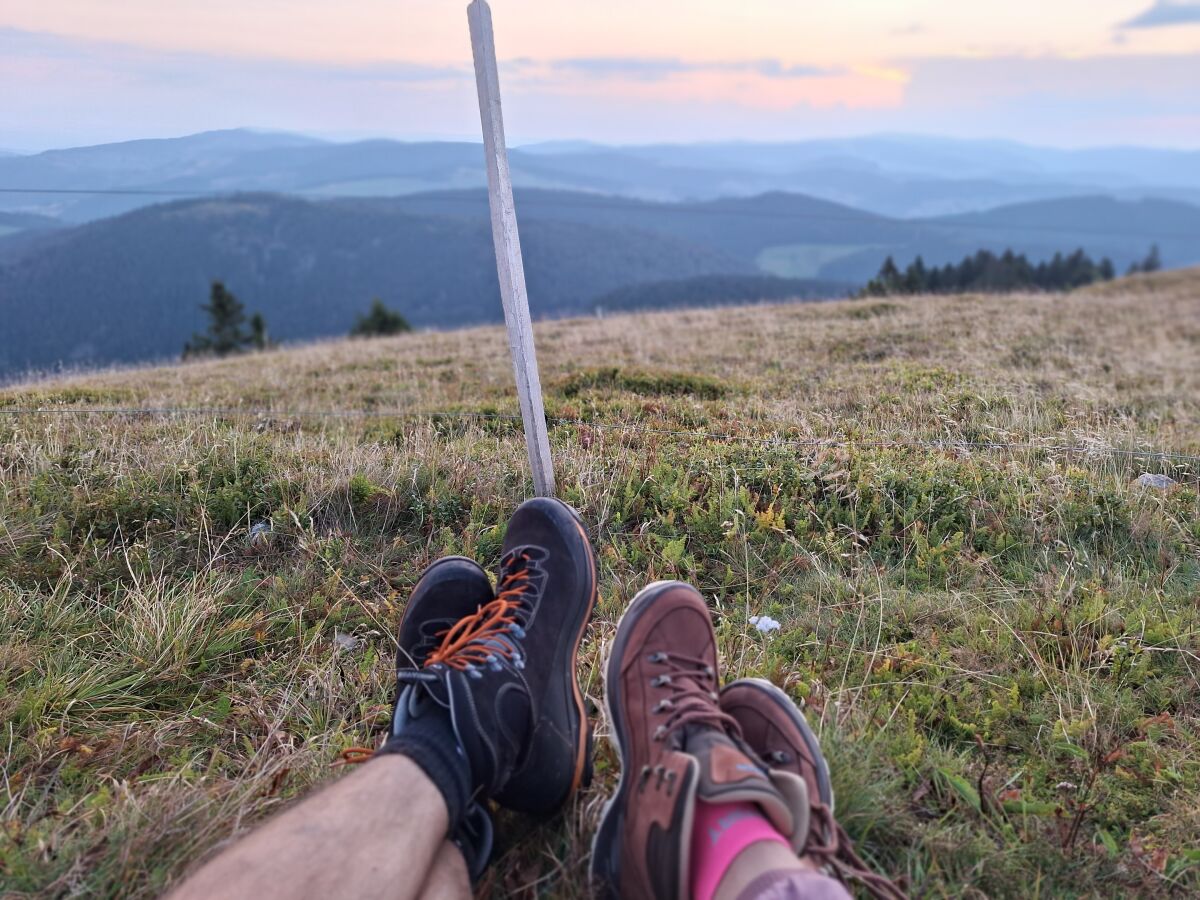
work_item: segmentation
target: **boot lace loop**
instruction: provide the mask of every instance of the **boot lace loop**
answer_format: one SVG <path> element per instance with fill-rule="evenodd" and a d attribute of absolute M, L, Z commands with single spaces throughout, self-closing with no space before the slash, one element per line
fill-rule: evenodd
<path fill-rule="evenodd" d="M 808 841 L 804 852 L 826 866 L 843 883 L 858 882 L 874 900 L 907 900 L 907 895 L 902 885 L 872 870 L 855 851 L 852 842 L 842 826 L 835 820 L 828 806 L 822 803 L 813 803 L 812 810 L 814 820 L 810 828 Z"/>
<path fill-rule="evenodd" d="M 702 724 L 717 728 L 740 739 L 742 730 L 734 718 L 720 710 L 716 691 L 717 677 L 713 667 L 706 659 L 680 654 L 660 651 L 650 655 L 650 662 L 665 666 L 667 671 L 655 677 L 651 682 L 654 687 L 667 688 L 671 693 L 670 698 L 662 700 L 653 710 L 657 713 L 667 713 L 666 718 L 653 734 L 660 741 L 688 724 Z"/>
<path fill-rule="evenodd" d="M 503 561 L 495 598 L 437 635 L 442 638 L 441 643 L 429 655 L 424 665 L 426 669 L 438 664 L 459 670 L 487 664 L 498 658 L 513 660 L 517 650 L 511 639 L 524 637 L 519 614 L 523 610 L 525 595 L 530 591 L 531 559 L 529 552 L 518 550 L 510 553 Z"/>

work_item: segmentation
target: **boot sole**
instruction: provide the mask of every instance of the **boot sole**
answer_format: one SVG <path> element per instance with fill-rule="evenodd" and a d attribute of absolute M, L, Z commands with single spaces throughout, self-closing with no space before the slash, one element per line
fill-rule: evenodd
<path fill-rule="evenodd" d="M 785 692 L 771 682 L 760 678 L 740 678 L 721 689 L 722 697 L 731 688 L 738 684 L 748 684 L 760 691 L 788 718 L 799 733 L 811 756 L 818 761 L 820 770 L 818 780 L 819 785 L 823 788 L 820 799 L 829 809 L 832 814 L 834 810 L 834 797 L 828 763 L 821 749 L 819 740 L 801 711 Z"/>
<path fill-rule="evenodd" d="M 590 538 L 580 515 L 568 504 L 558 501 L 571 516 L 584 543 L 592 550 L 591 589 L 582 622 L 577 631 L 571 654 L 569 682 L 577 711 L 580 731 L 575 770 L 571 785 L 563 802 L 583 787 L 589 786 L 592 779 L 593 747 L 592 728 L 587 709 L 586 700 L 578 680 L 578 665 L 579 647 L 593 617 L 598 595 L 598 566 Z"/>
<path fill-rule="evenodd" d="M 626 620 L 635 621 L 664 589 L 680 583 L 672 580 L 663 580 L 650 583 L 636 594 L 618 622 L 616 635 L 610 647 L 605 667 L 605 709 L 610 728 L 609 742 L 618 757 L 620 775 L 616 790 L 603 807 L 599 826 L 592 844 L 590 875 L 594 890 L 607 900 L 619 900 L 620 836 L 624 822 L 623 803 L 628 786 L 627 772 L 623 748 L 626 738 L 621 722 L 613 713 L 614 706 L 620 706 L 619 674 L 620 670 L 619 660 L 623 658 L 628 635 L 633 629 L 624 630 Z"/>

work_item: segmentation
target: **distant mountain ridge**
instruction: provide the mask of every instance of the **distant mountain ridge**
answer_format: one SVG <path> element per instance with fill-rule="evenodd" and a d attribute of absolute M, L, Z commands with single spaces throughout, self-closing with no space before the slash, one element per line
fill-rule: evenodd
<path fill-rule="evenodd" d="M 753 196 L 770 192 L 799 193 L 892 217 L 924 217 L 977 211 L 1020 202 L 1097 193 L 1120 199 L 1161 198 L 1200 202 L 1200 152 L 1133 148 L 1062 150 L 993 141 L 968 141 L 879 134 L 860 138 L 770 144 L 722 143 L 680 145 L 608 146 L 575 141 L 543 143 L 509 150 L 515 184 L 522 187 L 578 191 L 671 202 Z M 387 196 L 481 187 L 485 181 L 481 146 L 470 142 L 408 142 L 377 140 L 337 143 L 282 133 L 230 130 L 176 138 L 135 141 L 0 158 L 0 188 L 137 190 L 155 192 L 270 191 L 327 196 Z M 161 196 L 30 194 L 0 194 L 0 210 L 36 212 L 78 222 L 114 215 L 165 199 Z"/>
<path fill-rule="evenodd" d="M 174 356 L 201 322 L 199 309 L 212 279 L 222 279 L 253 310 L 264 312 L 275 339 L 293 340 L 343 334 L 376 295 L 419 325 L 450 326 L 499 320 L 500 309 L 485 191 L 474 189 L 382 198 L 311 199 L 259 194 L 199 198 L 162 204 L 72 228 L 31 229 L 0 238 L 0 373 L 67 362 L 97 364 Z M 782 193 L 687 203 L 663 203 L 576 192 L 518 189 L 516 200 L 534 316 L 589 314 L 600 304 L 618 302 L 623 308 L 701 304 L 840 293 L 871 278 L 887 254 L 904 264 L 919 254 L 930 264 L 953 263 L 981 248 L 998 252 L 1011 248 L 1036 261 L 1081 247 L 1095 258 L 1110 256 L 1121 271 L 1157 241 L 1167 267 L 1200 263 L 1200 207 L 1160 200 L 1121 201 L 1106 197 L 1079 197 L 1019 205 L 970 215 L 918 220 L 888 218 L 806 196 Z"/>
<path fill-rule="evenodd" d="M 204 327 L 199 308 L 213 279 L 223 279 L 251 310 L 264 313 L 274 339 L 295 340 L 345 334 L 376 295 L 420 326 L 499 321 L 501 310 L 491 235 L 487 220 L 409 214 L 392 200 L 352 199 L 316 201 L 270 195 L 242 195 L 229 198 L 179 201 L 45 235 L 0 268 L 0 374 L 66 363 L 92 365 L 176 356 L 191 333 Z M 653 232 L 619 232 L 577 222 L 523 221 L 522 240 L 534 315 L 549 316 L 591 311 L 590 298 L 625 285 L 719 272 L 752 274 L 753 265 L 721 252 Z"/>

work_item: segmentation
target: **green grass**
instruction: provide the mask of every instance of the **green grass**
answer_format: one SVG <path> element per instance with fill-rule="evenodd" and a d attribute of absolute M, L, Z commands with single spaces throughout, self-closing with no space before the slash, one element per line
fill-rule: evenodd
<path fill-rule="evenodd" d="M 599 550 L 602 598 L 580 660 L 586 692 L 600 700 L 600 659 L 624 605 L 648 579 L 692 580 L 711 602 L 728 675 L 767 676 L 804 701 L 832 762 L 840 817 L 868 859 L 925 897 L 1182 895 L 1200 891 L 1200 636 L 1200 497 L 1195 466 L 1109 452 L 1150 447 L 1200 454 L 1199 292 L 1196 278 L 1176 275 L 1067 297 L 966 297 L 722 310 L 539 324 L 538 341 L 561 495 L 584 513 Z M 43 382 L 0 392 L 0 716 L 4 728 L 0 884 L 14 894 L 140 896 L 160 893 L 212 848 L 331 777 L 341 748 L 376 741 L 388 722 L 393 632 L 421 569 L 441 554 L 464 553 L 495 566 L 507 515 L 530 491 L 518 421 L 394 412 L 516 411 L 503 335 L 492 329 L 322 345 L 240 359 Z M 490 886 L 493 895 L 586 896 L 587 851 L 605 793 L 615 785 L 614 755 L 599 741 L 595 784 L 554 822 L 507 821 Z M 115 406 L 242 407 L 256 412 L 215 416 L 72 415 L 61 409 Z M 1136 487 L 1139 472 L 1168 471 L 1180 484 L 1166 493 Z M 368 409 L 363 418 L 306 417 L 304 409 Z M 766 612 L 784 625 L 764 638 L 746 620 Z M 968 445 L 996 440 L 1036 446 L 997 451 Z M 338 631 L 363 638 L 355 651 L 337 648 Z M 57 413 L 1 414 L 34 405 Z"/>

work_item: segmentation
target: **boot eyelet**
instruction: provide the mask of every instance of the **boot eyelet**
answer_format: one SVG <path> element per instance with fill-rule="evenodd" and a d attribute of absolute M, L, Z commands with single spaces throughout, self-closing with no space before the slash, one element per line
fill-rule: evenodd
<path fill-rule="evenodd" d="M 667 654 L 662 651 L 657 651 L 650 654 L 647 658 L 650 663 L 665 663 L 667 660 Z"/>
<path fill-rule="evenodd" d="M 647 765 L 642 767 L 642 769 L 639 775 L 638 787 L 637 788 L 639 793 L 643 792 L 647 784 L 652 773 L 651 767 Z"/>
<path fill-rule="evenodd" d="M 657 741 L 661 741 L 665 737 L 667 729 L 666 730 L 665 726 L 660 725 L 656 729 L 653 735 L 653 740 Z"/>
<path fill-rule="evenodd" d="M 655 676 L 650 682 L 651 687 L 661 687 L 672 683 L 672 677 L 668 674 L 664 674 L 659 676 Z"/>

